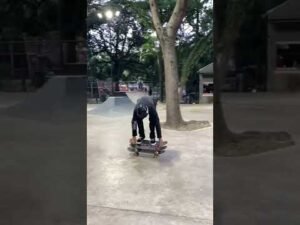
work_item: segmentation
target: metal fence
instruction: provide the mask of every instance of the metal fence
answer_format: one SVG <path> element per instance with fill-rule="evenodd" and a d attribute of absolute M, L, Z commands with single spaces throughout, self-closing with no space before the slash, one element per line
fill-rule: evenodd
<path fill-rule="evenodd" d="M 85 41 L 79 40 L 41 40 L 37 38 L 31 38 L 29 41 L 28 39 L 21 41 L 0 41 L 0 80 L 24 80 L 29 79 L 33 81 L 37 77 L 41 76 L 41 74 L 45 75 L 47 72 L 62 73 L 64 72 L 64 68 L 72 64 L 87 64 L 87 49 L 85 45 Z"/>
<path fill-rule="evenodd" d="M 108 97 L 113 95 L 117 95 L 121 93 L 134 92 L 146 92 L 144 93 L 150 94 L 154 97 L 158 99 L 160 99 L 160 87 L 154 86 L 156 87 L 151 87 L 151 83 L 145 82 L 141 83 L 134 81 L 128 82 L 124 82 L 120 81 L 118 91 L 116 91 L 116 82 L 111 82 L 111 79 L 105 80 L 100 80 L 93 78 L 89 78 L 87 82 L 87 94 L 88 102 L 93 103 L 91 102 L 97 103 L 105 101 Z"/>

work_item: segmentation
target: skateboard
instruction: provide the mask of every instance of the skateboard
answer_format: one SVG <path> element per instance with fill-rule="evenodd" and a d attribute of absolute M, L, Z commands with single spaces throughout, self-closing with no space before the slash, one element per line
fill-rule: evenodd
<path fill-rule="evenodd" d="M 164 153 L 167 146 L 166 147 L 167 142 L 165 141 L 163 146 L 159 147 L 159 143 L 157 140 L 155 144 L 151 144 L 149 140 L 143 140 L 141 143 L 133 145 L 130 145 L 128 148 L 129 151 L 134 152 L 138 157 L 140 152 L 154 154 L 154 158 L 158 157 L 160 154 Z"/>

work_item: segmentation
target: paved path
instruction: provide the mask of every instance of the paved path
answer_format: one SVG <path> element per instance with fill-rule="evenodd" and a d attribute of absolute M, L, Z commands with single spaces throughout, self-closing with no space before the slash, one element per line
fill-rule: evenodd
<path fill-rule="evenodd" d="M 104 224 L 125 225 L 137 224 L 141 225 L 156 224 L 185 224 L 189 225 L 200 224 L 212 224 L 213 199 L 212 149 L 212 128 L 207 128 L 202 130 L 181 132 L 169 130 L 163 130 L 163 137 L 169 142 L 167 151 L 158 159 L 154 159 L 149 155 L 136 157 L 126 150 L 130 136 L 130 115 L 118 118 L 110 118 L 88 114 L 88 225 Z M 183 106 L 182 109 L 185 119 L 212 120 L 212 105 Z M 159 105 L 159 112 L 162 122 L 165 118 L 164 106 Z"/>
<path fill-rule="evenodd" d="M 254 156 L 231 158 L 216 158 L 214 161 L 214 184 L 216 188 L 214 193 L 215 201 L 215 221 L 217 225 L 228 224 L 235 225 L 270 224 L 274 225 L 291 224 L 300 224 L 300 215 L 298 212 L 300 201 L 300 196 L 299 192 L 300 188 L 299 176 L 300 166 L 300 155 L 299 148 L 300 128 L 299 124 L 300 116 L 300 94 L 278 94 L 258 93 L 256 94 L 234 94 L 226 95 L 224 102 L 224 106 L 225 116 L 231 130 L 238 132 L 249 130 L 272 131 L 287 131 L 292 135 L 296 145 L 291 147 Z"/>
<path fill-rule="evenodd" d="M 86 113 L 85 96 L 85 80 L 79 77 L 74 79 L 68 78 L 59 78 L 46 84 L 44 88 L 35 93 L 26 94 L 6 93 L 4 97 L 0 93 L 0 151 L 0 175 L 1 179 L 0 192 L 0 224 L 7 225 L 11 224 L 26 225 L 51 225 L 55 224 L 64 225 L 77 225 L 85 223 L 86 165 L 86 127 L 84 122 Z"/>

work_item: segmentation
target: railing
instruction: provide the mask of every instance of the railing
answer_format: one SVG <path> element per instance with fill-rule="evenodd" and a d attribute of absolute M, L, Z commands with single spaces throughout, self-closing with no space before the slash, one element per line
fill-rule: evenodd
<path fill-rule="evenodd" d="M 46 40 L 34 39 L 36 40 L 12 41 L 0 41 L 0 80 L 28 80 L 26 79 L 34 80 L 36 76 L 41 76 L 41 74 L 45 75 L 49 72 L 62 73 L 67 66 L 74 65 L 86 64 L 87 60 L 87 50 L 85 41 L 67 40 Z"/>
<path fill-rule="evenodd" d="M 8 65 L 10 72 L 10 76 L 14 78 L 21 77 L 18 73 L 20 70 L 27 71 L 27 75 L 31 75 L 33 71 L 42 70 L 47 66 L 53 68 L 58 68 L 62 67 L 66 64 L 86 64 L 87 60 L 87 49 L 85 46 L 85 42 L 81 41 L 67 40 L 34 40 L 32 41 L 14 41 L 0 42 L 0 63 Z"/>
<path fill-rule="evenodd" d="M 151 83 L 145 82 L 144 81 L 142 86 L 141 84 L 140 86 L 138 82 L 119 82 L 119 91 L 115 91 L 116 84 L 117 86 L 116 82 L 111 83 L 111 79 L 106 80 L 102 80 L 94 79 L 90 78 L 92 79 L 88 79 L 87 84 L 87 97 L 89 100 L 89 102 L 96 102 L 96 103 L 105 101 L 108 97 L 112 95 L 121 94 L 121 92 L 145 92 L 149 93 L 150 86 L 151 88 L 152 96 L 158 99 L 160 99 L 160 87 L 156 86 L 157 87 L 152 87 Z"/>

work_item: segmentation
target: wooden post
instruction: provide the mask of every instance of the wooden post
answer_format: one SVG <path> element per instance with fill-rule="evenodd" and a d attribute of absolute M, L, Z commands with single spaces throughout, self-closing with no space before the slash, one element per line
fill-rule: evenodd
<path fill-rule="evenodd" d="M 201 102 L 203 95 L 203 85 L 204 87 L 203 80 L 203 76 L 201 73 L 199 76 L 199 104 Z"/>
<path fill-rule="evenodd" d="M 93 91 L 93 83 L 94 81 L 92 79 L 91 84 L 91 98 L 93 99 L 94 94 L 93 93 L 94 89 Z"/>

